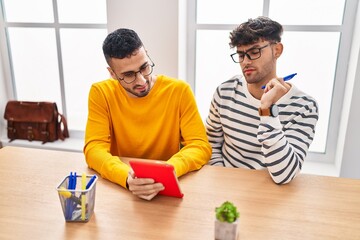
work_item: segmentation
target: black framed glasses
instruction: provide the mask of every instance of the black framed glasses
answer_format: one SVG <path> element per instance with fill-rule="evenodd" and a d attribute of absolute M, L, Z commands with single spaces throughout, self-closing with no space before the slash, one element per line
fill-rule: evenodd
<path fill-rule="evenodd" d="M 245 56 L 250 60 L 255 60 L 261 57 L 261 50 L 271 45 L 273 43 L 270 43 L 266 45 L 261 47 L 257 47 L 251 48 L 244 52 L 237 52 L 230 55 L 232 59 L 235 63 L 240 63 L 244 61 Z"/>
<path fill-rule="evenodd" d="M 120 77 L 113 71 L 115 74 L 117 78 L 117 80 L 122 81 L 123 81 L 128 84 L 130 84 L 134 82 L 136 80 L 137 76 L 138 73 L 145 77 L 149 76 L 153 71 L 155 65 L 151 60 L 151 64 L 147 63 L 142 66 L 141 67 L 139 71 L 133 72 L 134 71 L 127 72 L 122 74 L 122 77 Z"/>

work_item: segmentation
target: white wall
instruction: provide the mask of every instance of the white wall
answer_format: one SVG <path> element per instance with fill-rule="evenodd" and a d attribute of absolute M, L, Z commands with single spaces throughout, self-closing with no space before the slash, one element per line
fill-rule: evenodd
<path fill-rule="evenodd" d="M 348 66 L 348 72 L 345 93 L 345 102 L 342 114 L 343 119 L 340 126 L 341 134 L 339 138 L 338 146 L 341 150 L 338 151 L 337 164 L 340 165 L 340 177 L 360 178 L 360 162 L 359 151 L 360 143 L 359 145 L 360 129 L 359 125 L 360 123 L 360 53 L 360 3 L 358 5 L 356 20 L 354 27 L 354 31 L 353 42 L 351 48 L 350 60 Z"/>
<path fill-rule="evenodd" d="M 5 83 L 4 79 L 3 70 L 2 65 L 3 67 L 2 60 L 2 56 L 0 59 L 0 120 L 0 136 L 2 136 L 4 129 L 4 122 L 3 118 L 4 110 L 7 99 L 7 97 L 5 87 Z M 1 146 L 1 141 L 0 143 L 0 148 Z"/>
<path fill-rule="evenodd" d="M 108 28 L 109 32 L 119 28 L 130 28 L 136 31 L 142 40 L 149 54 L 155 64 L 154 74 L 164 74 L 173 77 L 178 77 L 179 69 L 179 51 L 178 46 L 179 40 L 179 15 L 178 10 L 179 0 L 153 0 L 149 1 L 139 0 L 107 0 Z"/>
<path fill-rule="evenodd" d="M 340 172 L 340 176 L 343 177 L 356 178 L 360 179 L 360 156 L 359 152 L 360 142 L 359 136 L 360 138 L 360 58 L 358 61 L 355 81 L 353 86 L 354 91 L 352 95 L 351 105 L 346 133 L 346 136 L 344 144 L 343 153 Z M 360 48 L 357 52 L 360 57 Z"/>

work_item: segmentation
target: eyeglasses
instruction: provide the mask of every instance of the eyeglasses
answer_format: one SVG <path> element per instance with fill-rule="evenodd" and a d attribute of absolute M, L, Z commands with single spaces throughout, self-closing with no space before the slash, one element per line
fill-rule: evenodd
<path fill-rule="evenodd" d="M 148 76 L 153 72 L 153 67 L 156 65 L 153 63 L 149 64 L 147 63 L 141 67 L 139 71 L 133 72 L 127 72 L 123 74 L 122 73 L 122 77 L 120 77 L 113 71 L 114 72 L 116 76 L 119 81 L 123 81 L 128 84 L 129 84 L 133 83 L 136 79 L 137 78 L 137 74 L 140 73 L 143 77 L 147 77 Z"/>
<path fill-rule="evenodd" d="M 261 50 L 271 45 L 276 43 L 271 43 L 261 47 L 257 47 L 251 48 L 244 52 L 237 52 L 230 55 L 232 59 L 235 63 L 240 63 L 244 61 L 245 56 L 250 60 L 255 60 L 261 57 Z"/>

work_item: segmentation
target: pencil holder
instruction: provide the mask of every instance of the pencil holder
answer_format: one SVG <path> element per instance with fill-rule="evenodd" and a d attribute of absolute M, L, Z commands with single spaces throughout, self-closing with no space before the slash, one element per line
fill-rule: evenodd
<path fill-rule="evenodd" d="M 70 173 L 70 175 L 65 177 L 62 181 L 58 186 L 57 189 L 60 201 L 65 219 L 68 222 L 88 222 L 90 219 L 94 211 L 95 202 L 96 186 L 96 182 L 98 178 L 96 175 L 78 175 Z"/>

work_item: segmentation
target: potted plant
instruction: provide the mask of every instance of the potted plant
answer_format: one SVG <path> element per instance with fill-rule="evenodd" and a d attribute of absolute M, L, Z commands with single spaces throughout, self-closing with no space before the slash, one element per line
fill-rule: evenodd
<path fill-rule="evenodd" d="M 234 240 L 237 238 L 238 230 L 239 217 L 240 215 L 236 207 L 232 202 L 226 201 L 220 207 L 216 207 L 215 210 L 216 214 L 215 225 L 215 239 L 218 240 Z"/>

